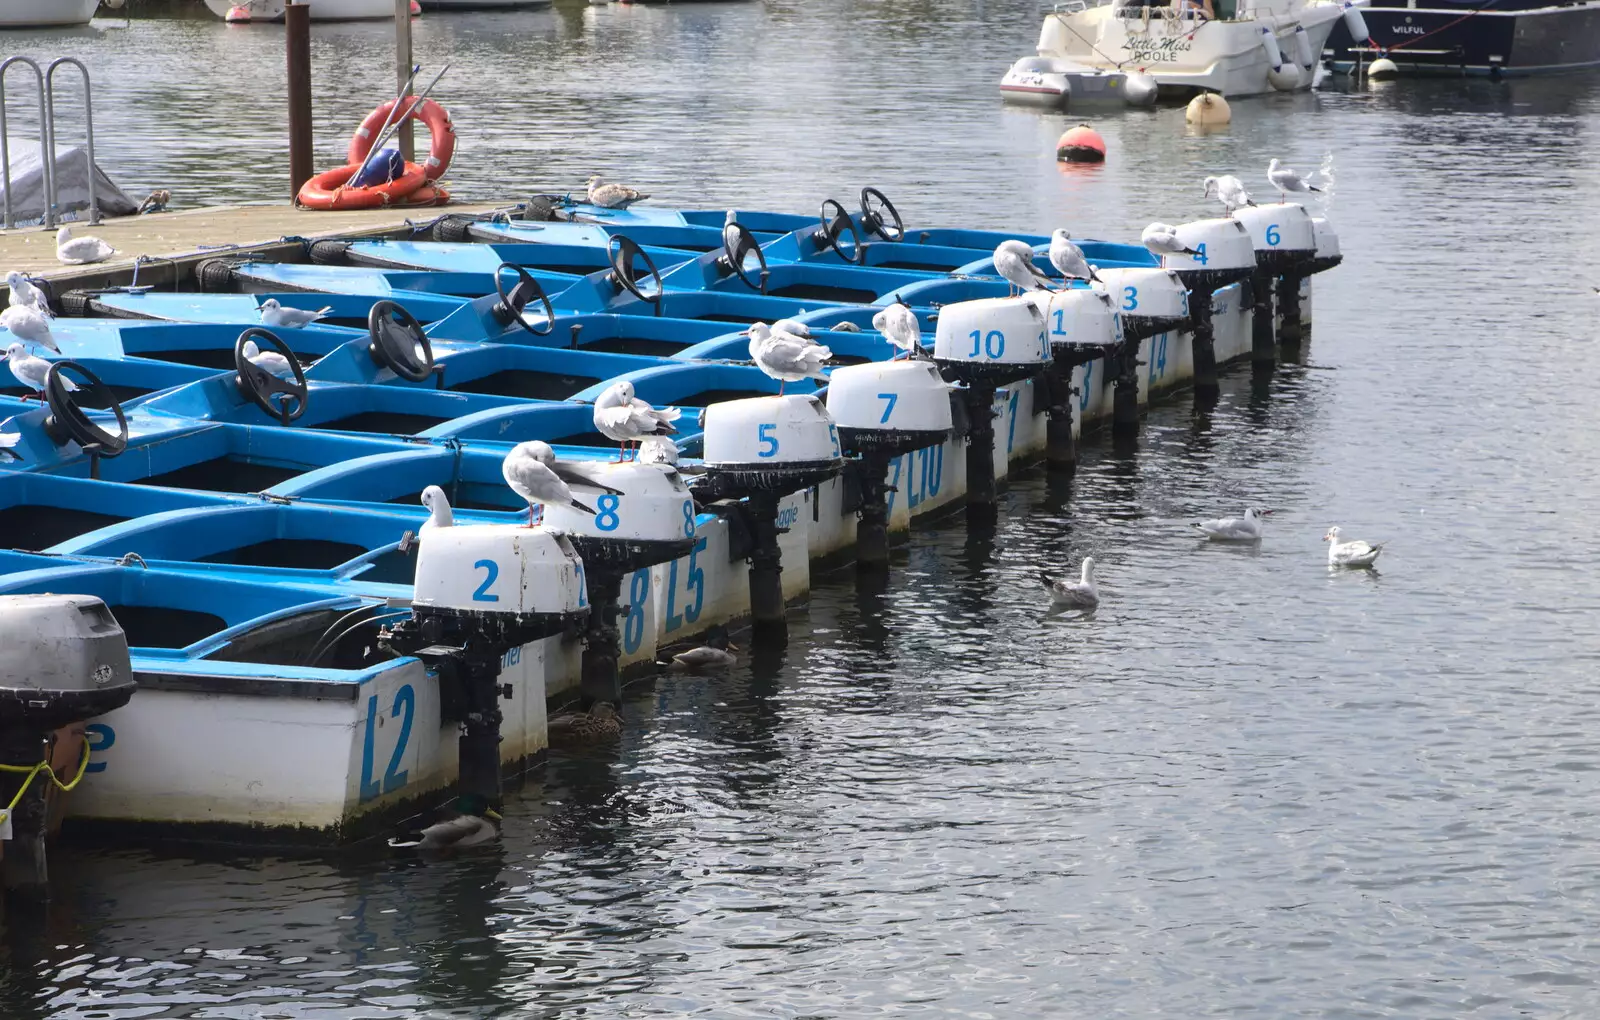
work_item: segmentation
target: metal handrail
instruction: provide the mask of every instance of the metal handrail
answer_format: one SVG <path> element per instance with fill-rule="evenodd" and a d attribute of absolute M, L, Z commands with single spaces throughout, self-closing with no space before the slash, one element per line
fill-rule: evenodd
<path fill-rule="evenodd" d="M 46 81 L 44 73 L 36 61 L 24 56 L 11 56 L 0 63 L 0 173 L 3 173 L 4 193 L 4 229 L 12 229 L 15 225 L 13 211 L 13 196 L 9 160 L 8 128 L 6 116 L 5 75 L 14 64 L 24 64 L 34 71 L 38 88 L 40 143 L 44 167 L 46 191 L 53 204 L 54 188 L 54 168 L 46 100 Z"/>
<path fill-rule="evenodd" d="M 86 132 L 87 181 L 89 200 L 90 225 L 98 224 L 100 220 L 95 181 L 96 171 L 92 109 L 92 88 L 89 70 L 82 61 L 74 57 L 61 57 L 51 62 L 45 74 L 45 90 L 48 115 L 49 156 L 47 163 L 53 168 L 48 180 L 48 200 L 46 214 L 46 227 L 55 227 L 58 200 L 53 171 L 56 135 L 55 128 L 55 92 L 53 76 L 62 65 L 72 65 L 81 72 L 84 92 L 83 96 Z"/>

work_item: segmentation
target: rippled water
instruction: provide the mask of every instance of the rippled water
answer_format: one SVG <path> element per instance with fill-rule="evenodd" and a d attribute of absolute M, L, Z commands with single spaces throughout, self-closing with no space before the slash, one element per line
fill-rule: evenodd
<path fill-rule="evenodd" d="M 1315 340 L 1265 387 L 1234 374 L 1214 412 L 1159 409 L 1131 455 L 1092 441 L 1074 484 L 1018 477 L 995 536 L 970 539 L 960 521 L 916 531 L 885 592 L 859 593 L 849 575 L 820 580 L 786 654 L 713 678 L 666 679 L 632 692 L 621 748 L 587 757 L 558 756 L 509 803 L 502 846 L 458 861 L 285 861 L 77 851 L 57 855 L 60 896 L 42 919 L 13 912 L 1 944 L 0 1014 L 11 1019 L 599 1016 L 1593 1016 L 1600 1007 L 1600 711 L 1600 483 L 1593 468 L 1600 203 L 1593 199 L 1600 97 L 1597 79 L 1407 84 L 1238 101 L 1229 133 L 1192 136 L 1175 109 L 1100 118 L 1113 158 L 1102 170 L 1059 169 L 1050 143 L 1074 119 L 1001 109 L 995 83 L 1037 31 L 1033 4 L 775 2 L 425 18 L 416 25 L 420 59 L 456 63 L 441 92 L 464 136 L 454 184 L 477 199 L 574 186 L 592 170 L 611 171 L 673 203 L 803 208 L 880 185 L 916 223 L 1072 228 L 1077 235 L 1131 238 L 1148 220 L 1198 217 L 1203 174 L 1235 169 L 1257 190 L 1270 155 L 1307 170 L 1332 153 L 1345 265 L 1317 281 Z M 138 20 L 128 27 L 26 42 L 29 51 L 87 53 L 100 79 L 103 159 L 130 190 L 166 185 L 187 202 L 275 198 L 283 175 L 280 30 Z M 320 163 L 332 163 L 389 76 L 383 26 L 315 28 Z M 1105 606 L 1092 621 L 1047 616 L 1033 575 L 1088 553 L 1102 561 Z M 1187 522 L 1252 502 L 1277 508 L 1259 553 L 1200 547 Z M 1379 573 L 1327 574 L 1319 537 L 1330 523 L 1387 545 Z"/>

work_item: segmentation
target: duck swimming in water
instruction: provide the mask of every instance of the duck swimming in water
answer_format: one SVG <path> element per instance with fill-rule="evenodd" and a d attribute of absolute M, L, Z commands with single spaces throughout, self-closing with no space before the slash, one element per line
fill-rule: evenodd
<path fill-rule="evenodd" d="M 498 838 L 499 830 L 495 823 L 502 817 L 490 808 L 483 797 L 475 795 L 462 795 L 455 800 L 456 816 L 432 824 L 413 833 L 414 838 L 388 840 L 390 847 L 397 848 L 413 848 L 425 851 L 435 851 L 480 845 Z"/>
<path fill-rule="evenodd" d="M 705 669 L 724 668 L 738 662 L 737 657 L 729 650 L 738 648 L 730 644 L 726 630 L 717 626 L 708 632 L 705 644 L 674 655 L 668 664 L 669 668 L 676 670 L 695 671 Z"/>
<path fill-rule="evenodd" d="M 587 711 L 563 712 L 549 719 L 547 726 L 550 742 L 570 744 L 594 743 L 618 738 L 621 733 L 621 719 L 614 705 L 605 701 L 598 701 Z"/>

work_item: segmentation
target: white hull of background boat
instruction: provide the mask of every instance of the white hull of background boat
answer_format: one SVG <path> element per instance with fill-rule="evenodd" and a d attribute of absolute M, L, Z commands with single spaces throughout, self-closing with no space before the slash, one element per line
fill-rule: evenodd
<path fill-rule="evenodd" d="M 436 10 L 447 11 L 529 9 L 549 7 L 553 5 L 553 0 L 418 0 L 423 10 Z"/>
<path fill-rule="evenodd" d="M 393 19 L 395 8 L 393 0 L 310 0 L 309 20 L 319 22 Z M 243 8 L 249 12 L 251 21 L 277 21 L 284 17 L 285 0 L 205 0 L 206 6 L 218 17 L 226 18 L 234 8 Z"/>
<path fill-rule="evenodd" d="M 70 26 L 87 24 L 93 16 L 99 4 L 99 0 L 0 0 L 0 28 L 47 27 Z"/>

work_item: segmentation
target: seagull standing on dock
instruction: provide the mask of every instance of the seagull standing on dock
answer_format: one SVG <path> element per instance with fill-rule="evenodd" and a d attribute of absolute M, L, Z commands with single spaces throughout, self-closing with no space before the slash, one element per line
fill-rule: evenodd
<path fill-rule="evenodd" d="M 1340 528 L 1331 526 L 1323 540 L 1329 543 L 1328 567 L 1371 568 L 1383 548 L 1383 544 L 1374 544 L 1361 540 L 1355 540 L 1348 542 L 1339 542 Z"/>
<path fill-rule="evenodd" d="M 1082 564 L 1080 581 L 1074 582 L 1064 578 L 1056 578 L 1044 572 L 1040 573 L 1041 580 L 1050 591 L 1054 603 L 1067 609 L 1092 610 L 1098 606 L 1099 601 L 1098 592 L 1093 575 L 1095 560 L 1091 557 L 1085 557 Z"/>
<path fill-rule="evenodd" d="M 0 359 L 7 362 L 12 374 L 17 380 L 36 392 L 41 402 L 45 399 L 44 395 L 46 379 L 51 366 L 50 362 L 28 353 L 24 345 L 20 343 L 12 343 Z M 68 392 L 74 392 L 79 388 L 72 380 L 62 377 Z"/>
<path fill-rule="evenodd" d="M 0 326 L 22 341 L 40 346 L 60 354 L 60 348 L 51 334 L 49 319 L 31 304 L 13 304 L 0 312 Z"/>
<path fill-rule="evenodd" d="M 20 272 L 13 270 L 7 274 L 6 281 L 9 292 L 8 306 L 22 305 L 31 307 L 47 318 L 52 316 L 48 301 L 43 291 L 34 285 Z"/>
<path fill-rule="evenodd" d="M 1050 279 L 1034 265 L 1035 252 L 1031 246 L 1020 240 L 1005 240 L 995 249 L 993 259 L 996 272 L 1013 287 L 1012 297 L 1018 291 L 1024 292 L 1040 289 L 1050 289 Z"/>
<path fill-rule="evenodd" d="M 1052 233 L 1052 238 L 1049 250 L 1049 261 L 1063 276 L 1064 280 L 1097 280 L 1098 278 L 1093 267 L 1088 264 L 1082 250 L 1072 241 L 1070 233 L 1064 229 L 1058 229 Z"/>
<path fill-rule="evenodd" d="M 627 186 L 603 183 L 599 176 L 593 176 L 588 180 L 586 197 L 589 204 L 609 209 L 625 209 L 635 202 L 648 199 L 649 195 Z"/>
<path fill-rule="evenodd" d="M 920 349 L 921 329 L 919 321 L 913 310 L 905 302 L 897 301 L 873 315 L 872 325 L 894 346 L 913 358 Z M 891 360 L 898 360 L 899 353 Z"/>
<path fill-rule="evenodd" d="M 678 408 L 655 409 L 651 404 L 636 397 L 633 384 L 625 380 L 616 383 L 606 389 L 595 402 L 593 418 L 596 429 L 609 438 L 623 444 L 623 449 L 619 451 L 618 462 L 622 460 L 628 444 L 642 440 L 646 436 L 669 435 L 678 432 L 673 424 L 682 414 Z"/>
<path fill-rule="evenodd" d="M 557 462 L 553 449 L 544 441 L 532 441 L 517 444 L 506 457 L 502 466 L 503 476 L 510 488 L 530 504 L 529 528 L 542 521 L 544 505 L 551 503 L 572 507 L 592 515 L 596 513 L 594 509 L 576 499 L 567 483 L 556 471 Z"/>
<path fill-rule="evenodd" d="M 1165 268 L 1165 257 L 1172 255 L 1192 256 L 1199 254 L 1197 250 L 1191 248 L 1179 239 L 1176 228 L 1168 224 L 1156 222 L 1148 225 L 1141 234 L 1141 243 L 1150 251 L 1159 257 L 1162 267 Z"/>
<path fill-rule="evenodd" d="M 286 357 L 277 351 L 261 351 L 255 340 L 246 340 L 243 346 L 243 352 L 247 360 L 273 375 L 284 378 L 294 378 L 294 367 Z"/>
<path fill-rule="evenodd" d="M 780 397 L 787 382 L 806 379 L 827 380 L 821 366 L 832 357 L 831 349 L 809 338 L 773 328 L 764 323 L 755 322 L 748 329 L 750 354 L 759 369 L 765 374 L 780 381 Z"/>
<path fill-rule="evenodd" d="M 1204 197 L 1216 197 L 1223 205 L 1229 217 L 1241 207 L 1252 207 L 1256 205 L 1240 179 L 1232 175 L 1207 176 L 1203 181 Z"/>
<path fill-rule="evenodd" d="M 1252 542 L 1261 540 L 1264 530 L 1261 518 L 1272 512 L 1252 507 L 1245 510 L 1243 516 L 1239 518 L 1231 517 L 1199 522 L 1193 525 L 1201 531 L 1207 540 L 1221 542 Z"/>
<path fill-rule="evenodd" d="M 1287 193 L 1303 193 L 1312 192 L 1321 193 L 1320 189 L 1307 182 L 1293 169 L 1281 166 L 1279 159 L 1273 158 L 1270 162 L 1266 175 L 1267 179 L 1280 193 L 1280 200 L 1284 200 Z"/>
<path fill-rule="evenodd" d="M 327 315 L 333 310 L 333 306 L 327 306 L 315 311 L 282 306 L 277 298 L 267 298 L 260 306 L 258 310 L 264 325 L 282 328 L 295 328 L 307 326 Z"/>
<path fill-rule="evenodd" d="M 443 489 L 437 485 L 429 485 L 421 492 L 420 503 L 430 511 L 430 516 L 419 528 L 419 538 L 436 529 L 453 527 L 453 510 Z"/>
<path fill-rule="evenodd" d="M 74 238 L 68 226 L 62 226 L 57 233 L 57 257 L 62 263 L 70 265 L 83 265 L 101 262 L 115 254 L 115 249 L 98 237 L 90 236 Z"/>

